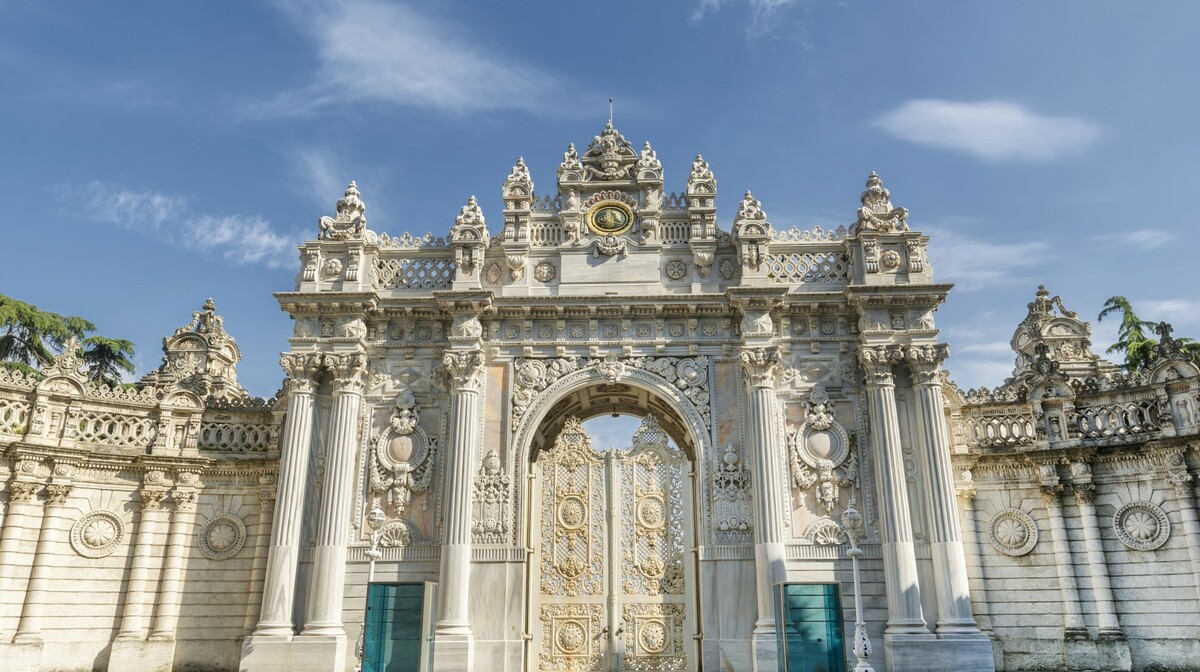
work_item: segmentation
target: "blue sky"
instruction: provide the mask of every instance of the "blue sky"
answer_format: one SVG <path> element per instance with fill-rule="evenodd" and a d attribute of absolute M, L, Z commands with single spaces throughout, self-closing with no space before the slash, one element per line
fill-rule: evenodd
<path fill-rule="evenodd" d="M 822 2 L 795 0 L 568 3 L 231 2 L 78 3 L 7 0 L 0 9 L 0 196 L 8 204 L 0 292 L 97 322 L 100 333 L 137 342 L 139 375 L 158 365 L 160 341 L 212 295 L 244 354 L 240 379 L 254 395 L 271 395 L 282 378 L 276 361 L 291 327 L 271 293 L 293 288 L 297 242 L 313 236 L 350 178 L 357 180 L 367 206 L 368 227 L 381 232 L 445 233 L 466 196 L 477 194 L 490 222 L 499 221 L 500 184 L 517 156 L 524 156 L 541 193 L 553 190 L 554 170 L 567 143 L 585 144 L 605 123 L 610 95 L 616 99 L 615 124 L 635 145 L 650 139 L 665 167 L 669 191 L 682 188 L 692 156 L 701 151 L 718 177 L 721 225 L 727 229 L 742 191 L 752 189 L 776 227 L 850 224 L 868 171 L 877 170 L 914 227 L 933 236 L 929 255 L 937 278 L 959 284 L 936 318 L 954 352 L 949 369 L 962 387 L 1000 383 L 1011 369 L 1008 341 L 1040 282 L 1092 322 L 1105 297 L 1124 293 L 1148 318 L 1172 320 L 1179 334 L 1200 337 L 1191 200 L 1200 169 L 1195 114 L 1200 105 L 1199 3 L 1037 2 Z M 1099 350 L 1113 340 L 1107 321 L 1095 338 Z"/>

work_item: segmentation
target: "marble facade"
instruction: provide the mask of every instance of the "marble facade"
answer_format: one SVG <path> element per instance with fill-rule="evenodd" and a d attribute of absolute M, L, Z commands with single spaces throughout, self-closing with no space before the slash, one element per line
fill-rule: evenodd
<path fill-rule="evenodd" d="M 610 123 L 583 152 L 567 148 L 551 195 L 539 195 L 522 159 L 502 183 L 503 211 L 492 227 L 472 196 L 443 237 L 390 236 L 368 229 L 364 199 L 353 183 L 302 249 L 295 289 L 275 295 L 295 326 L 282 362 L 285 385 L 272 400 L 251 399 L 236 381 L 240 353 L 211 301 L 164 342 L 164 364 L 129 391 L 87 384 L 74 357 L 62 356 L 38 378 L 0 369 L 0 479 L 4 484 L 0 539 L 0 660 L 11 670 L 350 670 L 356 666 L 372 540 L 369 511 L 383 511 L 374 581 L 438 584 L 430 621 L 432 670 L 609 669 L 619 657 L 627 669 L 778 670 L 778 590 L 785 582 L 840 585 L 848 669 L 853 666 L 853 593 L 842 514 L 851 503 L 864 514 L 863 607 L 876 670 L 1188 669 L 1200 651 L 1200 536 L 1195 489 L 1200 374 L 1165 328 L 1152 370 L 1130 377 L 1090 352 L 1089 326 L 1041 289 L 1011 341 L 1018 361 L 1012 378 L 995 389 L 961 391 L 948 377 L 933 315 L 952 287 L 935 281 L 928 237 L 914 230 L 877 175 L 869 176 L 854 223 L 838 230 L 777 230 L 749 191 L 725 228 L 716 217 L 717 180 L 698 155 L 679 194 L 664 192 L 664 170 L 649 143 L 636 150 Z M 612 412 L 647 418 L 627 453 L 592 449 L 578 422 Z"/>

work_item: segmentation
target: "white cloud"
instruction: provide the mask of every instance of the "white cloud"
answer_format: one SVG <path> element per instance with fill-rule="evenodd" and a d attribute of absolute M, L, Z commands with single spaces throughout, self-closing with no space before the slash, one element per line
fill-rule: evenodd
<path fill-rule="evenodd" d="M 1034 270 L 1045 260 L 1049 246 L 1041 241 L 1019 242 L 996 242 L 975 238 L 959 231 L 938 227 L 936 235 L 931 235 L 929 259 L 936 280 L 955 283 L 959 292 L 970 292 L 1020 282 L 1028 282 L 1030 271 Z"/>
<path fill-rule="evenodd" d="M 90 182 L 80 189 L 63 189 L 61 194 L 69 207 L 76 210 L 81 217 L 89 221 L 113 225 L 127 230 L 145 234 L 180 248 L 218 254 L 231 261 L 242 264 L 263 263 L 273 268 L 293 265 L 299 240 L 276 232 L 267 221 L 259 217 L 238 214 L 228 215 L 215 215 L 193 212 L 185 197 L 149 191 L 137 191 L 102 182 Z"/>
<path fill-rule="evenodd" d="M 353 3 L 340 0 L 285 0 L 276 3 L 312 42 L 319 65 L 311 83 L 303 89 L 280 94 L 268 101 L 253 104 L 246 110 L 250 116 L 286 116 L 369 103 L 381 103 L 430 109 L 444 113 L 462 114 L 499 109 L 546 110 L 550 92 L 558 87 L 553 77 L 503 51 L 499 44 L 488 44 L 482 35 L 426 13 L 422 8 L 371 0 Z"/>
<path fill-rule="evenodd" d="M 781 34 L 785 26 L 789 28 L 788 36 L 807 44 L 807 35 L 805 23 L 790 17 L 785 11 L 789 8 L 799 6 L 806 10 L 811 8 L 812 0 L 749 0 L 750 20 L 744 29 L 748 37 L 761 37 Z M 704 19 L 708 14 L 717 12 L 722 5 L 729 4 L 729 0 L 700 0 L 699 4 L 689 17 L 689 23 L 696 23 Z"/>
<path fill-rule="evenodd" d="M 1143 300 L 1133 304 L 1139 315 L 1144 319 L 1155 321 L 1166 321 L 1175 326 L 1200 324 L 1200 301 L 1189 299 L 1176 299 Z"/>
<path fill-rule="evenodd" d="M 1099 138 L 1100 130 L 1096 124 L 1081 118 L 1042 116 L 1014 103 L 1003 101 L 961 102 L 932 99 L 909 101 L 876 119 L 872 125 L 902 140 L 960 152 L 988 160 L 1046 161 L 1079 152 Z"/>
<path fill-rule="evenodd" d="M 1098 235 L 1094 239 L 1098 242 L 1126 246 L 1130 246 L 1145 250 L 1150 250 L 1158 248 L 1166 244 L 1176 238 L 1176 234 L 1168 231 L 1149 229 L 1138 229 L 1123 233 Z"/>

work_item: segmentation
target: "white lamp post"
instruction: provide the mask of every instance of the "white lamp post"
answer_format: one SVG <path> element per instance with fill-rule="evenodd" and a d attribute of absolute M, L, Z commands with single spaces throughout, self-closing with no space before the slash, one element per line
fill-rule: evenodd
<path fill-rule="evenodd" d="M 376 505 L 367 515 L 366 522 L 372 531 L 370 535 L 370 548 L 364 553 L 369 560 L 368 571 L 367 592 L 364 610 L 364 617 L 356 649 L 358 664 L 354 667 L 354 672 L 362 672 L 365 650 L 365 635 L 369 610 L 369 596 L 370 586 L 373 581 L 375 562 L 382 556 L 379 547 L 381 539 L 381 529 L 386 520 L 386 513 Z"/>
<path fill-rule="evenodd" d="M 854 501 L 852 498 L 841 518 L 850 547 L 848 554 L 852 561 L 852 567 L 854 587 L 855 613 L 855 627 L 853 651 L 858 661 L 853 672 L 875 672 L 868 661 L 871 651 L 871 647 L 862 616 L 861 595 L 858 560 L 864 553 L 858 545 L 858 540 L 863 534 L 863 520 L 861 515 L 854 507 Z"/>

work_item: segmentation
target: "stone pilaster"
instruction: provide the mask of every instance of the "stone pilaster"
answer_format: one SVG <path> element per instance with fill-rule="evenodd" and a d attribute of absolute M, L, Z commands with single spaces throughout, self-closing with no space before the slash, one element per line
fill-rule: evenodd
<path fill-rule="evenodd" d="M 47 593 L 51 591 L 52 577 L 52 565 L 56 551 L 63 541 L 63 511 L 72 486 L 64 483 L 51 483 L 47 488 L 47 496 L 43 511 L 42 522 L 20 621 L 13 644 L 38 644 L 42 642 L 41 619 Z"/>
<path fill-rule="evenodd" d="M 1174 489 L 1182 523 L 1197 591 L 1197 596 L 1200 597 L 1200 521 L 1197 516 L 1196 502 L 1192 475 L 1187 472 L 1185 460 L 1183 453 L 1173 453 L 1167 456 L 1168 470 L 1168 477 Z"/>
<path fill-rule="evenodd" d="M 265 573 L 261 612 L 254 636 L 273 637 L 289 637 L 294 634 L 293 619 L 297 568 L 305 495 L 308 482 L 308 468 L 312 443 L 313 418 L 315 406 L 316 377 L 320 370 L 321 356 L 317 354 L 284 354 L 280 362 L 289 379 L 288 406 L 282 437 L 278 491 L 278 504 L 275 508 Z"/>
<path fill-rule="evenodd" d="M 1099 534 L 1099 526 L 1095 506 L 1095 486 L 1090 483 L 1075 483 L 1072 487 L 1079 512 L 1081 529 L 1084 539 L 1084 544 L 1091 580 L 1093 596 L 1100 637 L 1123 638 L 1115 608 L 1115 603 L 1107 570 L 1107 566 Z"/>
<path fill-rule="evenodd" d="M 37 543 L 32 533 L 36 531 L 39 504 L 36 494 L 43 488 L 42 484 L 23 480 L 12 480 L 8 485 L 8 505 L 0 541 L 0 610 L 0 642 L 8 642 L 15 631 L 23 601 L 23 591 L 18 591 L 24 575 L 24 569 L 30 566 L 29 550 Z M 31 471 L 34 465 L 32 460 L 18 460 L 16 470 L 19 474 L 25 466 Z"/>
<path fill-rule="evenodd" d="M 302 635 L 332 637 L 344 639 L 345 633 L 342 621 L 342 606 L 344 590 L 347 545 L 349 537 L 349 515 L 353 502 L 353 485 L 356 460 L 357 430 L 364 386 L 367 358 L 361 352 L 325 356 L 325 365 L 333 376 L 333 406 L 330 421 L 330 438 L 326 456 L 326 472 L 317 523 L 316 542 L 313 551 L 313 566 L 308 601 L 307 620 Z"/>
<path fill-rule="evenodd" d="M 782 434 L 776 420 L 777 401 L 774 387 L 779 361 L 777 349 L 773 347 L 744 347 L 740 353 L 746 396 L 746 452 L 750 459 L 754 502 L 754 523 L 758 613 L 754 631 L 755 639 L 774 639 L 776 630 L 775 613 L 775 585 L 786 577 L 784 541 L 782 535 L 784 520 L 782 482 L 779 457 L 783 452 L 778 440 Z"/>
<path fill-rule="evenodd" d="M 930 525 L 931 546 L 938 611 L 936 630 L 939 636 L 977 636 L 981 634 L 973 616 L 962 536 L 956 505 L 955 488 L 951 463 L 951 450 L 941 391 L 941 364 L 948 355 L 948 347 L 943 345 L 910 346 L 905 352 L 917 398 L 919 434 L 925 441 L 926 486 L 923 490 L 931 516 Z"/>
<path fill-rule="evenodd" d="M 962 523 L 962 534 L 964 542 L 964 551 L 968 551 L 966 556 L 975 558 L 974 572 L 970 572 L 975 576 L 981 589 L 972 596 L 972 607 L 982 631 L 991 633 L 991 620 L 986 590 L 987 580 L 979 531 L 979 525 L 976 519 L 977 513 L 975 502 L 977 492 L 973 483 L 969 482 L 967 486 L 958 486 L 956 491 Z"/>
<path fill-rule="evenodd" d="M 190 544 L 191 529 L 194 518 L 197 493 L 190 486 L 195 483 L 196 473 L 184 472 L 178 475 L 177 482 L 186 487 L 170 492 L 174 507 L 172 512 L 162 575 L 160 580 L 157 606 L 150 640 L 174 642 L 181 600 L 180 594 L 185 562 Z"/>
<path fill-rule="evenodd" d="M 255 526 L 254 537 L 254 554 L 251 572 L 251 587 L 243 629 L 246 636 L 253 632 L 261 614 L 261 609 L 267 557 L 270 544 L 270 528 L 275 508 L 276 494 L 276 475 L 269 473 L 259 476 L 259 482 L 262 487 L 259 493 L 260 508 Z"/>
<path fill-rule="evenodd" d="M 471 503 L 474 465 L 481 446 L 480 397 L 483 385 L 484 359 L 482 349 L 471 348 L 446 351 L 442 361 L 453 385 L 450 415 L 451 438 L 444 459 L 443 485 L 445 518 L 440 573 L 441 600 L 435 635 L 435 646 L 440 652 L 434 659 L 435 670 L 473 669 L 474 640 L 468 616 L 469 582 L 471 551 Z"/>
<path fill-rule="evenodd" d="M 903 359 L 903 352 L 893 346 L 861 346 L 858 356 L 865 370 L 880 506 L 879 524 L 889 616 L 884 637 L 930 636 L 922 612 L 909 503 L 895 394 L 895 383 L 892 367 Z"/>
<path fill-rule="evenodd" d="M 129 578 L 126 586 L 124 606 L 116 641 L 144 641 L 148 635 L 156 590 L 150 579 L 155 563 L 154 551 L 160 540 L 158 536 L 166 519 L 167 512 L 160 505 L 169 493 L 160 487 L 146 487 L 138 492 L 141 505 L 135 535 L 135 542 Z M 114 662 L 110 656 L 110 669 Z"/>
<path fill-rule="evenodd" d="M 1073 561 L 1063 515 L 1061 497 L 1063 486 L 1057 483 L 1057 477 L 1052 484 L 1044 479 L 1041 488 L 1042 499 L 1047 511 L 1054 557 L 1054 563 L 1057 569 L 1064 623 L 1064 640 L 1087 638 L 1087 630 L 1083 619 Z M 1043 471 L 1054 471 L 1053 465 L 1043 465 Z"/>

